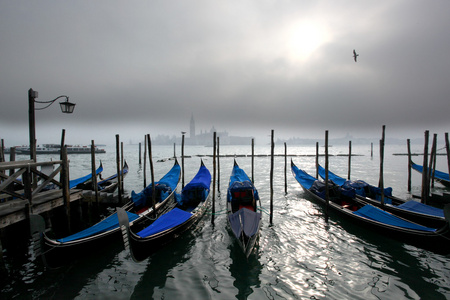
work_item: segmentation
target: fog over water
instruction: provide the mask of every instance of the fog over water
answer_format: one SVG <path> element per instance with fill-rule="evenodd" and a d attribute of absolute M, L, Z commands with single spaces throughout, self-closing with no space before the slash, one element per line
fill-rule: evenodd
<path fill-rule="evenodd" d="M 105 144 L 114 144 L 115 134 L 120 134 L 125 141 L 142 139 L 145 134 L 181 136 L 181 131 L 188 132 L 191 115 L 195 117 L 197 131 L 215 129 L 236 136 L 254 136 L 259 144 L 266 144 L 272 128 L 279 138 L 322 138 L 324 130 L 330 130 L 330 137 L 367 137 L 379 139 L 382 125 L 387 125 L 387 137 L 406 138 L 422 137 L 425 130 L 442 135 L 448 130 L 449 61 L 450 41 L 447 37 L 449 2 L 440 0 L 429 3 L 421 0 L 379 1 L 307 1 L 282 3 L 270 1 L 229 1 L 222 3 L 201 0 L 164 2 L 78 1 L 62 2 L 25 0 L 21 1 L 1 1 L 0 6 L 0 104 L 0 136 L 8 146 L 28 144 L 28 110 L 27 91 L 32 88 L 40 93 L 37 100 L 44 101 L 66 94 L 76 105 L 74 113 L 70 115 L 60 113 L 57 103 L 47 109 L 36 111 L 36 135 L 39 143 L 59 143 L 62 128 L 66 129 L 66 139 L 69 144 L 89 144 L 92 139 Z M 353 58 L 353 48 L 359 54 L 357 63 Z"/>

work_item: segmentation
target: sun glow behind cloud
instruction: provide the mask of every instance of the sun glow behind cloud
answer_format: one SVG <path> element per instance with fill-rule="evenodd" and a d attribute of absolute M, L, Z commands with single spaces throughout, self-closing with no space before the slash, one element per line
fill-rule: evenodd
<path fill-rule="evenodd" d="M 304 21 L 300 21 L 290 25 L 286 32 L 287 50 L 289 59 L 292 61 L 305 61 L 312 57 L 313 54 L 323 45 L 331 41 L 329 30 L 324 25 L 317 21 L 311 20 L 306 20 Z"/>

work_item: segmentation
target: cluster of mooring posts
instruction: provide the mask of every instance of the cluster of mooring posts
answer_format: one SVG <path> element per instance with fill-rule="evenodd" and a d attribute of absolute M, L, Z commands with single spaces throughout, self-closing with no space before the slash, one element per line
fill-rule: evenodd
<path fill-rule="evenodd" d="M 436 159 L 437 155 L 447 155 L 447 169 L 449 175 L 450 173 L 450 150 L 448 133 L 445 133 L 445 154 L 437 154 L 437 134 L 433 134 L 432 148 L 431 148 L 430 154 L 428 150 L 429 138 L 429 131 L 427 130 L 424 134 L 424 142 L 423 163 L 422 167 L 424 171 L 422 173 L 422 187 L 420 196 L 412 195 L 417 198 L 420 198 L 422 203 L 429 204 L 429 202 L 439 203 L 441 204 L 450 203 L 450 194 L 445 192 L 441 195 L 431 192 L 431 188 L 434 188 L 436 165 Z M 417 156 L 421 154 L 411 153 L 410 140 L 407 140 L 408 158 L 408 191 L 411 192 L 411 180 L 412 160 L 412 156 Z"/>
<path fill-rule="evenodd" d="M 0 229 L 1 237 L 5 237 L 5 230 L 9 227 L 29 219 L 30 214 L 42 214 L 46 216 L 47 228 L 52 226 L 50 218 L 55 210 L 63 209 L 66 221 L 67 232 L 71 232 L 72 227 L 71 220 L 73 213 L 71 213 L 71 203 L 78 200 L 78 211 L 81 218 L 81 202 L 87 202 L 89 219 L 89 223 L 92 224 L 92 210 L 99 211 L 99 206 L 102 202 L 122 205 L 129 200 L 124 198 L 123 179 L 123 168 L 124 164 L 123 149 L 123 144 L 116 134 L 116 162 L 118 179 L 117 190 L 117 198 L 111 199 L 111 195 L 103 195 L 97 190 L 95 158 L 95 145 L 92 139 L 91 144 L 91 151 L 93 190 L 88 192 L 77 189 L 69 189 L 69 161 L 67 155 L 67 147 L 64 141 L 66 132 L 63 128 L 61 142 L 61 155 L 59 161 L 39 162 L 34 159 L 22 161 L 15 161 L 15 153 L 14 148 L 10 148 L 10 160 L 6 162 L 4 156 L 4 144 L 2 139 L 0 153 Z M 316 178 L 318 178 L 319 156 L 325 156 L 325 163 L 326 175 L 328 175 L 328 131 L 325 131 L 325 154 L 319 154 L 319 143 L 316 143 L 316 155 L 300 155 L 292 154 L 288 155 L 286 142 L 284 145 L 284 154 L 274 154 L 274 129 L 271 133 L 270 192 L 270 225 L 273 225 L 273 188 L 274 156 L 284 156 L 285 165 L 284 170 L 284 191 L 287 195 L 287 156 L 316 156 Z M 436 133 L 434 136 L 430 159 L 428 164 L 428 142 L 429 134 L 426 130 L 425 135 L 424 161 L 423 167 L 430 172 L 423 172 L 421 201 L 426 204 L 430 195 L 430 187 L 433 183 L 433 172 L 436 162 Z M 214 131 L 213 138 L 213 154 L 204 156 L 213 157 L 213 181 L 211 217 L 211 221 L 214 225 L 215 209 L 215 199 L 216 185 L 220 192 L 220 157 L 245 157 L 249 155 L 220 155 L 220 140 Z M 144 140 L 144 187 L 147 187 L 146 161 L 148 156 L 151 174 L 151 181 L 154 188 L 154 178 L 151 139 L 148 133 Z M 383 124 L 380 145 L 380 170 L 379 187 L 383 190 L 384 186 L 383 175 L 385 136 L 385 127 Z M 348 156 L 348 179 L 350 179 L 351 169 L 351 158 L 358 154 L 352 154 L 352 144 L 349 140 L 349 154 L 338 154 L 338 156 Z M 251 180 L 254 181 L 254 156 L 267 156 L 254 154 L 254 138 L 251 142 Z M 407 141 L 409 161 L 408 182 L 408 191 L 411 191 L 411 163 L 410 140 Z M 188 157 L 184 155 L 184 132 L 182 138 L 181 156 L 182 172 L 182 187 L 184 187 L 184 159 Z M 55 171 L 48 175 L 37 169 L 51 165 Z M 445 136 L 449 170 L 450 172 L 450 161 L 448 132 Z M 328 188 L 328 178 L 325 178 L 327 204 L 329 199 Z M 57 189 L 43 190 L 51 183 L 55 185 Z M 139 143 L 139 164 L 141 164 L 141 143 Z M 373 144 L 371 144 L 371 156 L 373 156 Z M 175 147 L 174 143 L 174 158 L 176 158 Z M 383 203 L 385 196 L 381 193 Z M 328 218 L 328 210 L 326 210 L 326 218 Z M 60 179 L 55 178 L 59 173 Z"/>

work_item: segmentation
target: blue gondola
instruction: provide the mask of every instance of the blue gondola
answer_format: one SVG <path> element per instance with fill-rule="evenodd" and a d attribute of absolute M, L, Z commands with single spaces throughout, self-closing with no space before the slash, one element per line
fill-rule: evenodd
<path fill-rule="evenodd" d="M 329 209 L 349 219 L 356 225 L 363 226 L 369 229 L 382 234 L 388 238 L 393 238 L 426 249 L 439 253 L 446 254 L 450 253 L 450 232 L 448 222 L 441 228 L 432 228 L 421 225 L 396 216 L 380 209 L 369 204 L 364 204 L 359 201 L 355 201 L 356 192 L 352 189 L 345 189 L 339 186 L 329 183 L 329 200 L 328 205 Z M 325 196 L 325 183 L 318 180 L 297 167 L 291 159 L 291 170 L 295 178 L 307 194 L 324 206 L 327 202 Z M 450 207 L 444 209 L 448 220 L 448 211 Z"/>
<path fill-rule="evenodd" d="M 261 224 L 261 213 L 257 211 L 261 204 L 257 190 L 247 175 L 238 165 L 236 161 L 234 161 L 234 166 L 230 178 L 227 194 L 227 204 L 228 222 L 235 237 L 247 257 L 250 255 L 256 243 L 258 237 Z"/>
<path fill-rule="evenodd" d="M 450 179 L 449 174 L 441 171 L 435 170 L 431 170 L 435 180 L 436 181 L 442 184 L 447 187 L 450 187 Z M 415 163 L 411 161 L 411 167 L 416 171 L 420 173 L 422 173 L 423 169 L 423 166 L 415 164 Z"/>
<path fill-rule="evenodd" d="M 129 249 L 132 256 L 135 261 L 142 261 L 169 242 L 176 238 L 196 224 L 205 213 L 210 199 L 210 192 L 211 174 L 201 160 L 201 165 L 195 177 L 182 189 L 181 196 L 174 204 L 173 208 L 161 216 L 149 226 L 137 232 L 130 230 L 129 220 L 130 216 L 125 214 L 123 209 L 118 208 L 119 221 L 123 231 L 123 236 L 126 249 Z"/>
<path fill-rule="evenodd" d="M 103 246 L 108 240 L 120 238 L 120 231 L 117 213 L 114 213 L 91 227 L 69 236 L 58 238 L 51 238 L 44 232 L 42 235 L 43 252 L 45 261 L 51 266 L 59 265 L 80 255 L 80 253 L 93 251 L 98 247 Z M 175 203 L 175 191 L 180 179 L 181 169 L 177 159 L 172 168 L 159 181 L 155 182 L 155 210 L 157 215 Z M 152 184 L 150 184 L 139 193 L 132 192 L 131 200 L 126 204 L 122 208 L 128 216 L 130 221 L 130 226 L 140 224 L 149 219 L 153 214 L 152 191 Z"/>
<path fill-rule="evenodd" d="M 384 204 L 381 203 L 381 189 L 369 184 L 361 180 L 351 181 L 343 178 L 328 170 L 328 177 L 331 182 L 345 188 L 351 188 L 355 189 L 356 195 L 356 199 L 375 206 L 401 217 L 428 227 L 439 228 L 444 226 L 446 222 L 443 209 L 434 207 L 412 200 L 409 201 L 392 196 L 392 188 L 386 188 L 384 191 Z M 321 166 L 319 166 L 318 171 L 320 177 L 325 178 L 325 169 Z"/>

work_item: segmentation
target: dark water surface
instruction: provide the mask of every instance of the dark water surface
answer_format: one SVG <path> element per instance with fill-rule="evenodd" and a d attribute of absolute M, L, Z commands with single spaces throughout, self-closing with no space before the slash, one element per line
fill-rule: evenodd
<path fill-rule="evenodd" d="M 93 250 L 87 257 L 55 270 L 47 269 L 29 253 L 20 254 L 3 251 L 9 278 L 2 278 L 0 299 L 29 299 L 33 298 L 78 299 L 248 299 L 450 299 L 450 258 L 417 248 L 360 228 L 333 215 L 325 223 L 324 210 L 307 198 L 287 167 L 288 194 L 284 194 L 284 157 L 275 157 L 274 182 L 274 208 L 273 225 L 269 226 L 269 215 L 264 213 L 259 245 L 247 261 L 226 226 L 225 206 L 226 190 L 233 163 L 233 157 L 220 158 L 220 191 L 217 195 L 215 225 L 211 224 L 210 215 L 205 216 L 195 229 L 165 247 L 147 260 L 136 264 L 118 241 L 100 252 Z M 395 152 L 406 152 L 406 147 L 387 146 L 385 157 L 385 186 L 393 186 L 395 195 L 405 198 L 410 196 L 407 192 L 407 156 L 392 156 Z M 362 179 L 373 184 L 378 184 L 380 162 L 377 149 L 371 159 L 370 146 L 353 146 L 352 153 L 363 155 L 352 157 L 352 179 Z M 255 182 L 264 208 L 269 212 L 270 202 L 270 157 L 255 157 Z M 143 189 L 143 169 L 138 163 L 138 146 L 125 145 L 125 157 L 131 169 L 125 180 L 126 193 Z M 193 157 L 185 159 L 185 183 L 197 173 L 200 162 L 199 154 L 212 154 L 212 148 L 187 146 L 184 153 Z M 173 161 L 155 162 L 173 155 L 173 146 L 158 146 L 153 148 L 155 175 L 158 179 L 172 167 Z M 347 147 L 330 147 L 330 170 L 346 178 L 349 157 L 336 155 L 348 153 Z M 72 178 L 90 173 L 90 156 L 70 156 Z M 115 173 L 115 147 L 109 147 L 106 154 L 96 156 L 103 161 L 105 176 Z M 314 157 L 292 157 L 297 166 L 305 169 L 314 175 Z M 220 146 L 221 154 L 251 154 L 250 146 Z M 288 154 L 315 154 L 315 147 L 288 147 Z M 251 176 L 251 157 L 237 157 L 238 164 Z M 413 193 L 420 194 L 421 175 L 413 173 Z M 255 154 L 270 154 L 269 146 L 257 146 Z M 446 158 L 442 155 L 438 160 L 438 169 L 446 171 Z M 203 157 L 205 164 L 212 172 L 212 157 Z M 276 153 L 284 154 L 284 147 L 276 147 Z M 444 188 L 437 183 L 435 190 L 442 192 Z M 422 164 L 422 157 L 413 158 L 416 163 Z M 422 152 L 420 146 L 412 152 Z M 151 180 L 147 170 L 147 183 Z"/>

